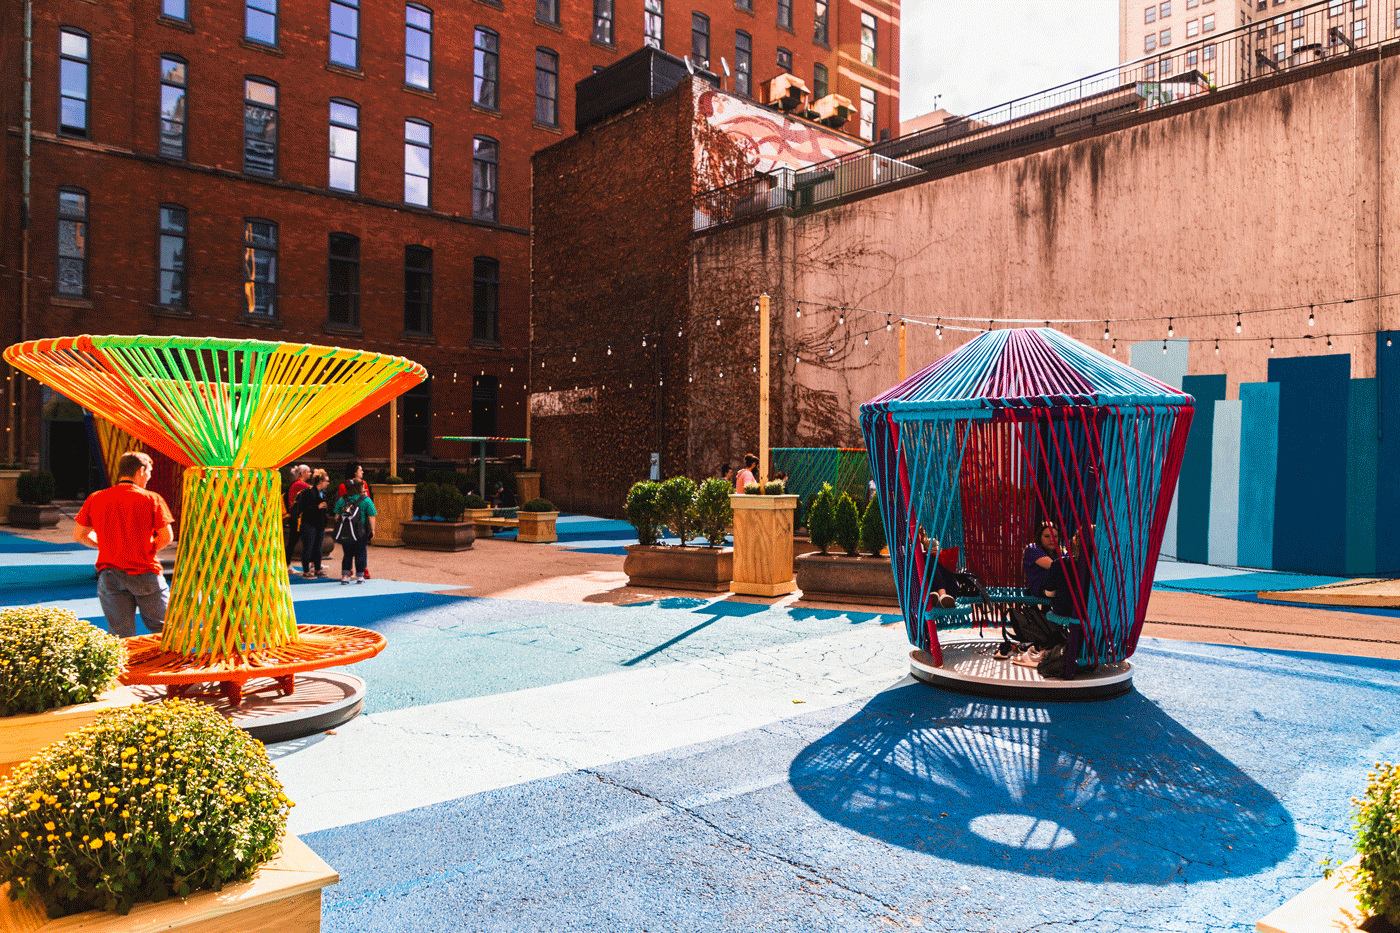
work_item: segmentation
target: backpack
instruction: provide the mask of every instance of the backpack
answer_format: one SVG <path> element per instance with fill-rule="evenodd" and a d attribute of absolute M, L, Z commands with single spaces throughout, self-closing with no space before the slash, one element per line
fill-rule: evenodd
<path fill-rule="evenodd" d="M 342 544 L 350 544 L 357 543 L 365 539 L 364 520 L 361 513 L 362 496 L 344 501 L 337 509 L 334 537 L 335 541 Z"/>

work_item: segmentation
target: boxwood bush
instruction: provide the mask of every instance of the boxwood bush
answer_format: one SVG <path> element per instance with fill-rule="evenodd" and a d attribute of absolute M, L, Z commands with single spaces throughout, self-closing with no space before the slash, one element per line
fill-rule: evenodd
<path fill-rule="evenodd" d="M 416 485 L 413 500 L 413 515 L 418 518 L 431 519 L 438 514 L 439 502 L 442 487 L 438 484 L 429 482 Z"/>
<path fill-rule="evenodd" d="M 49 709 L 94 701 L 114 684 L 126 661 L 126 652 L 121 639 L 101 631 L 80 618 L 71 610 L 35 606 L 0 610 L 0 716 L 38 713 Z"/>
<path fill-rule="evenodd" d="M 856 505 L 848 494 L 843 494 L 837 502 L 834 515 L 833 536 L 839 547 L 849 556 L 857 556 L 860 539 L 860 517 Z"/>
<path fill-rule="evenodd" d="M 680 545 L 685 546 L 688 541 L 695 536 L 694 524 L 695 520 L 694 502 L 697 490 L 695 482 L 687 477 L 679 476 L 667 480 L 660 485 L 658 496 L 658 503 L 661 521 L 680 539 Z"/>
<path fill-rule="evenodd" d="M 538 497 L 525 502 L 523 505 L 519 506 L 517 511 L 536 513 L 541 512 L 552 512 L 556 510 L 553 504 L 549 500 Z"/>
<path fill-rule="evenodd" d="M 16 494 L 22 503 L 32 505 L 50 505 L 56 489 L 55 480 L 53 474 L 46 470 L 22 472 L 16 479 Z"/>
<path fill-rule="evenodd" d="M 834 539 L 835 531 L 835 506 L 831 485 L 826 483 L 817 494 L 808 516 L 808 526 L 811 543 L 825 555 Z"/>
<path fill-rule="evenodd" d="M 717 478 L 711 478 L 704 481 L 699 487 L 696 493 L 694 506 L 696 527 L 700 535 L 705 538 L 711 548 L 723 545 L 727 527 L 732 521 L 732 508 L 729 499 L 732 490 L 730 482 Z"/>
<path fill-rule="evenodd" d="M 861 530 L 861 545 L 872 556 L 878 556 L 887 545 L 879 503 L 878 494 L 871 496 L 862 519 Z"/>
<path fill-rule="evenodd" d="M 644 480 L 635 483 L 629 490 L 625 504 L 625 517 L 637 532 L 639 544 L 646 546 L 655 545 L 659 538 L 659 528 L 661 521 L 659 506 L 659 496 L 660 484 L 654 481 Z"/>
<path fill-rule="evenodd" d="M 456 486 L 444 485 L 439 488 L 438 505 L 437 514 L 447 522 L 459 522 L 463 517 L 464 511 L 467 507 L 467 499 Z"/>

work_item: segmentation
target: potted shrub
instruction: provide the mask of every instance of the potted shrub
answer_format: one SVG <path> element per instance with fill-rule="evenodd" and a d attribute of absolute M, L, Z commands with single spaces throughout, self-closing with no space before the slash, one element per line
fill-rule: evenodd
<path fill-rule="evenodd" d="M 387 471 L 377 471 L 385 473 L 384 477 L 371 483 L 376 514 L 376 533 L 371 543 L 376 546 L 387 547 L 400 547 L 404 544 L 401 534 L 402 523 L 413 519 L 416 485 L 406 482 L 400 477 L 387 475 Z"/>
<path fill-rule="evenodd" d="M 23 466 L 19 464 L 0 464 L 0 513 L 8 515 L 8 508 L 20 501 L 17 494 L 17 479 L 23 471 Z"/>
<path fill-rule="evenodd" d="M 806 600 L 882 606 L 899 606 L 898 599 L 889 559 L 878 555 L 885 545 L 877 498 L 871 498 L 863 521 L 853 499 L 844 493 L 832 508 L 832 496 L 828 486 L 820 492 L 811 514 L 812 540 L 822 551 L 799 556 L 795 559 L 797 584 Z M 833 541 L 843 553 L 837 554 L 827 553 Z M 858 554 L 863 546 L 868 555 Z"/>
<path fill-rule="evenodd" d="M 201 702 L 172 700 L 157 704 L 139 704 L 105 712 L 99 719 L 53 744 L 18 768 L 0 792 L 0 881 L 8 882 L 10 897 L 0 902 L 0 929 L 45 930 L 43 920 L 88 912 L 131 913 L 128 928 L 208 930 L 254 929 L 287 912 L 291 899 L 335 882 L 338 876 L 292 837 L 285 836 L 287 810 L 291 807 L 262 744 Z M 266 871 L 253 886 L 248 881 L 281 850 L 290 872 Z M 64 929 L 102 925 L 100 913 L 62 923 Z"/>
<path fill-rule="evenodd" d="M 476 537 L 474 521 L 462 520 L 467 500 L 454 485 L 430 483 L 419 484 L 414 496 L 414 519 L 401 524 L 401 536 L 405 546 L 418 549 L 452 552 L 471 549 Z"/>
<path fill-rule="evenodd" d="M 629 491 L 625 509 L 628 520 L 638 532 L 638 544 L 628 546 L 624 567 L 630 586 L 712 592 L 727 591 L 733 574 L 733 548 L 723 547 L 725 525 L 729 522 L 730 484 L 717 478 L 708 479 L 698 488 L 688 479 L 681 477 L 662 483 L 646 481 L 636 483 Z M 697 531 L 708 541 L 709 547 L 681 547 L 659 545 L 659 533 L 664 521 L 688 541 Z"/>
<path fill-rule="evenodd" d="M 54 477 L 48 470 L 22 472 L 16 479 L 16 493 L 20 501 L 9 508 L 9 523 L 15 526 L 34 529 L 56 526 L 62 514 L 52 503 L 55 487 Z"/>
<path fill-rule="evenodd" d="M 536 497 L 526 502 L 518 508 L 517 513 L 519 534 L 516 539 L 521 542 L 534 543 L 548 543 L 557 541 L 556 523 L 559 513 L 551 502 L 545 499 Z"/>
<path fill-rule="evenodd" d="M 495 530 L 493 526 L 483 523 L 493 517 L 493 511 L 486 499 L 472 491 L 464 496 L 464 520 L 476 523 L 475 533 L 477 537 L 489 537 L 493 535 Z"/>
<path fill-rule="evenodd" d="M 776 597 L 796 590 L 793 572 L 793 519 L 797 496 L 784 493 L 781 481 L 768 484 L 774 493 L 753 483 L 756 492 L 730 496 L 733 513 L 734 539 L 734 573 L 730 588 L 731 593 Z"/>
<path fill-rule="evenodd" d="M 0 610 L 0 777 L 63 735 L 93 721 L 102 711 L 139 702 L 133 693 L 116 682 L 127 660 L 123 641 L 83 621 L 71 610 L 36 606 Z"/>

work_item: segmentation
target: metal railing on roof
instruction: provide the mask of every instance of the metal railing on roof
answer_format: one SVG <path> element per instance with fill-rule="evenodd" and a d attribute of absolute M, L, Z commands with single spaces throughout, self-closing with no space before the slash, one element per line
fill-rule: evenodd
<path fill-rule="evenodd" d="M 1204 6 L 1172 18 L 1169 37 L 1182 38 L 1178 30 L 1195 34 L 1161 46 L 1162 31 L 1153 32 L 1154 50 L 1143 58 L 902 137 L 885 141 L 800 169 L 781 168 L 695 195 L 693 230 L 700 231 L 772 210 L 812 210 L 839 203 L 844 199 L 931 172 L 943 173 L 960 165 L 1039 146 L 1058 137 L 1129 118 L 1141 112 L 1175 105 L 1222 89 L 1244 85 L 1306 65 L 1372 48 L 1400 37 L 1400 0 L 1324 0 L 1223 32 L 1215 30 L 1212 10 Z"/>

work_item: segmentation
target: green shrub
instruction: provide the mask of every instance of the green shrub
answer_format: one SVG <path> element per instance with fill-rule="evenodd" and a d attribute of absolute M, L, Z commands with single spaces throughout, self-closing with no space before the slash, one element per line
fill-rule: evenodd
<path fill-rule="evenodd" d="M 686 476 L 672 478 L 661 483 L 658 499 L 661 520 L 680 540 L 680 545 L 684 546 L 694 535 L 694 502 L 696 494 L 696 484 Z"/>
<path fill-rule="evenodd" d="M 848 556 L 857 556 L 861 529 L 859 512 L 852 498 L 847 494 L 843 494 L 837 503 L 834 515 L 833 535 L 836 542 Z"/>
<path fill-rule="evenodd" d="M 625 517 L 637 532 L 639 544 L 649 546 L 657 543 L 661 521 L 658 503 L 660 484 L 654 481 L 639 481 L 630 488 L 625 505 Z"/>
<path fill-rule="evenodd" d="M 101 631 L 80 618 L 71 610 L 36 606 L 0 610 L 0 716 L 39 713 L 52 708 L 92 702 L 113 685 L 126 662 L 126 652 L 121 639 Z"/>
<path fill-rule="evenodd" d="M 38 897 L 53 917 L 96 908 L 125 914 L 134 903 L 188 895 L 252 877 L 259 864 L 276 855 L 290 805 L 262 744 L 200 702 L 173 700 L 157 704 L 138 704 L 102 714 L 97 721 L 60 739 L 14 772 L 8 783 L 0 783 L 0 881 L 10 881 L 12 893 Z"/>
<path fill-rule="evenodd" d="M 810 540 L 823 554 L 827 553 L 835 535 L 835 506 L 830 484 L 823 484 L 823 488 L 815 495 L 815 501 L 810 510 L 808 520 Z"/>
<path fill-rule="evenodd" d="M 774 480 L 767 482 L 764 486 L 764 494 L 772 496 L 781 495 L 785 494 L 785 482 L 778 480 Z"/>
<path fill-rule="evenodd" d="M 763 495 L 763 488 L 759 483 L 755 482 L 753 483 L 749 483 L 744 486 L 743 493 L 746 495 Z"/>
<path fill-rule="evenodd" d="M 553 504 L 549 500 L 537 497 L 528 501 L 522 505 L 518 507 L 518 511 L 535 513 L 542 512 L 552 512 L 556 510 Z"/>
<path fill-rule="evenodd" d="M 387 469 L 366 470 L 364 476 L 365 481 L 372 486 L 382 484 L 389 484 L 397 481 L 391 477 Z"/>
<path fill-rule="evenodd" d="M 51 503 L 55 492 L 55 482 L 53 474 L 46 470 L 25 471 L 17 477 L 16 493 L 22 503 L 33 505 L 47 505 Z"/>
<path fill-rule="evenodd" d="M 438 514 L 439 502 L 442 488 L 439 484 L 428 482 L 416 485 L 413 500 L 413 512 L 416 517 L 430 519 Z"/>
<path fill-rule="evenodd" d="M 385 485 L 405 485 L 406 481 L 400 477 L 392 475 L 387 475 L 387 471 L 383 471 L 386 475 L 381 482 Z"/>
<path fill-rule="evenodd" d="M 464 509 L 480 509 L 490 507 L 486 499 L 474 493 L 471 493 L 464 496 Z M 454 489 L 456 487 L 448 487 Z"/>
<path fill-rule="evenodd" d="M 723 546 L 727 526 L 732 523 L 732 509 L 729 499 L 732 489 L 731 484 L 720 478 L 710 478 L 703 482 L 696 493 L 694 506 L 696 527 L 700 535 L 705 538 L 711 547 Z"/>
<path fill-rule="evenodd" d="M 1368 785 L 1364 797 L 1354 800 L 1353 825 L 1357 832 L 1355 846 L 1360 858 L 1359 864 L 1347 872 L 1356 891 L 1358 905 L 1369 915 L 1382 917 L 1391 924 L 1400 926 L 1400 767 L 1392 763 L 1378 763 L 1368 777 Z"/>
<path fill-rule="evenodd" d="M 437 514 L 450 523 L 461 521 L 464 511 L 467 506 L 467 499 L 455 486 L 445 485 L 440 488 L 438 500 Z"/>
<path fill-rule="evenodd" d="M 861 544 L 867 552 L 877 557 L 886 545 L 886 541 L 879 501 L 878 494 L 871 496 L 862 518 L 861 529 Z"/>

